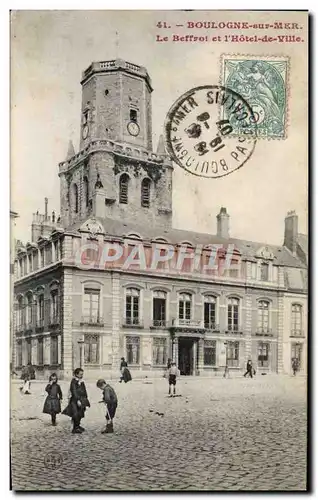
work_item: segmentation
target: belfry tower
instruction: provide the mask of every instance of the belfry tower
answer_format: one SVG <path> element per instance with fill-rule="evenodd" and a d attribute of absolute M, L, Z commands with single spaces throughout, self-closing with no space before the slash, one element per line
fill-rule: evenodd
<path fill-rule="evenodd" d="M 141 225 L 148 224 L 171 227 L 172 211 L 172 164 L 166 152 L 162 138 L 159 141 L 157 153 L 152 152 L 152 142 L 151 81 L 146 69 L 119 59 L 117 60 L 93 63 L 82 73 L 82 98 L 79 152 L 75 153 L 73 145 L 69 145 L 66 161 L 60 163 L 61 224 L 66 228 L 91 216 L 114 219 Z"/>

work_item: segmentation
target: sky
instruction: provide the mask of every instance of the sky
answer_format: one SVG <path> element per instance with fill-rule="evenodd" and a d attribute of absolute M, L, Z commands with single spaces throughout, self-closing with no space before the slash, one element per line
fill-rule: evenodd
<path fill-rule="evenodd" d="M 269 21 L 270 13 L 181 11 L 18 11 L 12 13 L 11 22 L 11 209 L 19 213 L 15 230 L 16 237 L 26 242 L 31 239 L 32 212 L 44 212 L 44 196 L 49 198 L 49 211 L 54 210 L 59 213 L 59 189 L 58 164 L 65 159 L 69 140 L 73 140 L 77 152 L 79 143 L 81 102 L 81 73 L 94 61 L 107 61 L 118 57 L 147 68 L 154 90 L 152 96 L 153 142 L 156 147 L 169 108 L 185 92 L 197 86 L 218 84 L 220 77 L 220 57 L 222 53 L 258 54 L 263 58 L 282 54 L 290 57 L 290 70 L 287 88 L 288 98 L 287 140 L 258 139 L 254 154 L 243 167 L 232 174 L 219 179 L 204 179 L 193 176 L 175 165 L 173 181 L 173 227 L 211 233 L 216 233 L 216 215 L 224 205 L 230 215 L 230 233 L 232 237 L 282 245 L 284 230 L 284 219 L 288 211 L 295 210 L 299 217 L 299 232 L 307 233 L 307 54 L 306 43 L 299 44 L 203 43 L 156 42 L 156 34 L 164 36 L 172 33 L 215 36 L 234 33 L 231 29 L 220 30 L 175 28 L 175 24 L 190 21 Z M 304 27 L 301 35 L 306 39 L 305 13 L 275 12 L 275 20 L 291 21 L 300 20 Z M 158 21 L 167 22 L 171 29 L 156 27 Z"/>

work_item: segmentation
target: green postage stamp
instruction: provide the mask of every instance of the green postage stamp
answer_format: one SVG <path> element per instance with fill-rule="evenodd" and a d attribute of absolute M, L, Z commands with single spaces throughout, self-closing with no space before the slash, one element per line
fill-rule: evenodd
<path fill-rule="evenodd" d="M 288 114 L 288 86 L 289 58 L 281 56 L 226 55 L 222 55 L 222 63 L 221 84 L 226 87 L 236 92 L 247 101 L 253 110 L 257 127 L 257 138 L 282 139 L 286 138 L 286 134 Z M 233 131 L 239 133 L 239 130 Z"/>

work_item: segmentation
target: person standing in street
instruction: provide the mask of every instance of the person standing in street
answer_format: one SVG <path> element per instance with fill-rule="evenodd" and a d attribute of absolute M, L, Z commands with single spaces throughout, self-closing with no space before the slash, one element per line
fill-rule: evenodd
<path fill-rule="evenodd" d="M 292 365 L 293 375 L 296 376 L 296 374 L 299 368 L 299 362 L 297 358 L 295 356 L 292 361 Z"/>
<path fill-rule="evenodd" d="M 49 378 L 49 383 L 46 387 L 45 390 L 48 394 L 45 401 L 43 409 L 43 413 L 50 414 L 51 416 L 51 421 L 53 426 L 56 426 L 56 415 L 61 413 L 61 405 L 60 401 L 63 399 L 61 387 L 58 383 L 58 379 L 56 373 L 52 373 Z"/>
<path fill-rule="evenodd" d="M 81 420 L 85 415 L 86 408 L 90 406 L 84 381 L 82 380 L 84 371 L 80 368 L 77 368 L 74 372 L 74 376 L 71 382 L 70 387 L 70 397 L 68 405 L 61 413 L 71 417 L 73 423 L 73 427 L 72 434 L 80 434 L 86 430 L 80 425 Z"/>
<path fill-rule="evenodd" d="M 22 369 L 21 377 L 20 377 L 23 382 L 21 387 L 20 388 L 20 392 L 24 394 L 30 395 L 31 394 L 30 389 L 30 374 L 28 369 L 29 368 L 24 366 Z"/>
<path fill-rule="evenodd" d="M 178 369 L 175 362 L 173 361 L 171 364 L 170 368 L 168 371 L 169 392 L 169 395 L 172 396 L 171 391 L 171 386 L 173 386 L 173 394 L 175 397 L 176 393 L 176 381 L 178 374 Z"/>
<path fill-rule="evenodd" d="M 113 426 L 113 420 L 115 416 L 118 403 L 117 395 L 114 389 L 103 379 L 99 379 L 96 384 L 98 388 L 102 390 L 103 394 L 103 401 L 100 401 L 106 404 L 106 428 L 101 432 L 102 434 L 109 433 L 114 433 Z"/>
<path fill-rule="evenodd" d="M 245 378 L 247 374 L 248 375 L 252 378 L 253 378 L 253 368 L 252 361 L 249 359 L 247 362 L 246 368 L 246 372 L 245 372 L 244 376 Z"/>
<path fill-rule="evenodd" d="M 128 363 L 126 362 L 124 357 L 122 357 L 121 360 L 120 369 L 121 375 L 120 380 L 120 384 L 123 380 L 126 383 L 132 380 L 132 378 L 130 372 L 128 368 Z"/>

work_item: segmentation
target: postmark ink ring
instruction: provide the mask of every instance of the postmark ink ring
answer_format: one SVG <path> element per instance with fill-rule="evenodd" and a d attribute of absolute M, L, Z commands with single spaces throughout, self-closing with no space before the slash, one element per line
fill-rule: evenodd
<path fill-rule="evenodd" d="M 165 135 L 167 151 L 173 160 L 181 167 L 193 175 L 209 178 L 219 178 L 230 174 L 243 166 L 253 154 L 257 139 L 257 118 L 248 102 L 233 90 L 219 85 L 207 85 L 194 88 L 182 95 L 173 105 L 168 112 L 165 123 Z"/>

